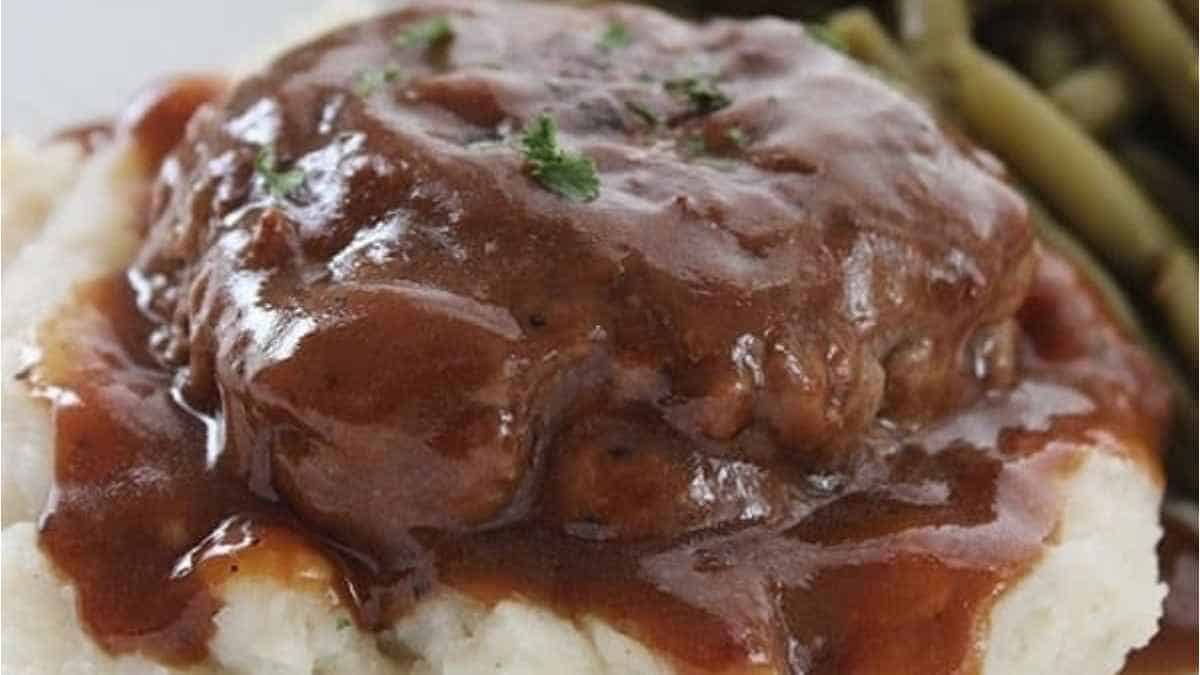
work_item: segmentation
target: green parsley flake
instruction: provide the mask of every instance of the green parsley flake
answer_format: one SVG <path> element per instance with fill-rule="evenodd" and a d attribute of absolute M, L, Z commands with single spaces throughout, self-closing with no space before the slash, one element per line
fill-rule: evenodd
<path fill-rule="evenodd" d="M 359 71 L 354 78 L 352 89 L 357 96 L 364 98 L 368 97 L 380 88 L 399 79 L 402 74 L 401 68 L 393 63 L 381 68 L 370 68 Z"/>
<path fill-rule="evenodd" d="M 447 16 L 437 16 L 402 31 L 394 40 L 394 45 L 401 48 L 418 47 L 427 49 L 446 44 L 454 38 L 455 33 Z"/>
<path fill-rule="evenodd" d="M 285 197 L 301 185 L 304 180 L 303 170 L 295 169 L 284 171 L 278 170 L 274 148 L 270 146 L 262 146 L 255 161 L 255 170 L 263 179 L 270 193 L 277 197 Z"/>
<path fill-rule="evenodd" d="M 627 27 L 624 23 L 615 20 L 609 23 L 609 24 L 597 43 L 597 47 L 605 51 L 612 51 L 626 47 L 632 43 L 633 38 Z"/>
<path fill-rule="evenodd" d="M 336 629 L 340 631 L 348 628 L 353 624 L 349 618 L 343 616 L 339 616 L 336 620 Z"/>
<path fill-rule="evenodd" d="M 835 50 L 847 54 L 848 48 L 844 41 L 827 26 L 820 23 L 807 23 L 805 26 L 809 34 L 818 41 Z"/>
<path fill-rule="evenodd" d="M 553 117 L 542 112 L 523 131 L 521 143 L 531 175 L 544 187 L 572 201 L 590 201 L 596 198 L 599 192 L 599 182 L 594 161 L 584 155 L 567 151 L 558 146 L 558 127 Z"/>
<path fill-rule="evenodd" d="M 632 101 L 625 101 L 625 107 L 629 110 L 646 124 L 651 127 L 657 127 L 661 122 L 660 117 L 647 107 L 639 103 Z"/>
<path fill-rule="evenodd" d="M 721 109 L 731 104 L 732 100 L 717 88 L 711 78 L 702 76 L 691 76 L 664 81 L 664 87 L 668 93 L 688 100 L 693 111 L 699 114 L 707 114 Z"/>
<path fill-rule="evenodd" d="M 749 141 L 747 134 L 739 127 L 735 126 L 727 129 L 725 135 L 728 140 L 734 145 L 738 147 L 744 147 Z"/>

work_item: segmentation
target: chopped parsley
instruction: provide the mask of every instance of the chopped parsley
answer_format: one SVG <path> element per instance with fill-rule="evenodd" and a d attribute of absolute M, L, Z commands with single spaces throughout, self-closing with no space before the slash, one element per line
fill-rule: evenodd
<path fill-rule="evenodd" d="M 277 168 L 277 162 L 274 148 L 270 146 L 262 146 L 255 161 L 255 170 L 263 179 L 269 192 L 276 197 L 285 197 L 301 185 L 304 180 L 304 173 L 299 169 L 293 169 L 286 171 L 282 171 Z"/>
<path fill-rule="evenodd" d="M 456 35 L 447 16 L 437 16 L 410 27 L 398 34 L 394 40 L 394 45 L 401 48 L 418 47 L 428 49 L 449 43 Z"/>
<path fill-rule="evenodd" d="M 542 186 L 572 201 L 589 201 L 596 198 L 599 192 L 599 181 L 593 160 L 584 155 L 570 152 L 559 147 L 557 138 L 558 128 L 555 119 L 547 113 L 542 113 L 529 123 L 522 133 L 521 143 L 530 173 Z"/>
<path fill-rule="evenodd" d="M 687 99 L 693 112 L 700 114 L 707 114 L 721 109 L 731 104 L 732 100 L 725 94 L 719 90 L 711 78 L 703 76 L 690 76 L 668 80 L 663 84 L 666 91 L 674 96 Z"/>
<path fill-rule="evenodd" d="M 848 51 L 848 47 L 842 39 L 825 25 L 820 23 L 806 23 L 805 26 L 809 34 L 818 41 L 828 46 L 837 51 L 845 53 Z"/>
<path fill-rule="evenodd" d="M 380 88 L 399 79 L 402 74 L 401 68 L 393 63 L 381 68 L 369 68 L 361 70 L 355 75 L 352 89 L 357 96 L 364 98 L 368 97 Z"/>
<path fill-rule="evenodd" d="M 651 127 L 657 127 L 661 122 L 660 117 L 647 107 L 634 101 L 625 101 L 625 107 L 640 119 L 647 125 Z"/>
<path fill-rule="evenodd" d="M 725 133 L 726 138 L 734 145 L 740 148 L 745 146 L 749 140 L 745 132 L 740 127 L 734 126 L 727 129 Z"/>
<path fill-rule="evenodd" d="M 619 21 L 614 20 L 609 23 L 606 29 L 597 42 L 597 47 L 605 51 L 612 51 L 626 47 L 632 43 L 632 36 L 625 24 Z"/>
<path fill-rule="evenodd" d="M 349 618 L 343 616 L 339 616 L 336 620 L 336 629 L 340 631 L 348 628 L 353 624 Z"/>

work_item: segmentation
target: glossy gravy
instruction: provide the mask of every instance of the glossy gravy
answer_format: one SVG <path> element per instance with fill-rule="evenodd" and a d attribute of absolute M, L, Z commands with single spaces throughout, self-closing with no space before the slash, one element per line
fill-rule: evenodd
<path fill-rule="evenodd" d="M 770 664 L 792 673 L 948 673 L 973 660 L 980 619 L 1000 591 L 1035 561 L 1057 520 L 1056 486 L 1087 445 L 1133 455 L 1153 474 L 1168 401 L 1153 365 L 1110 320 L 1091 289 L 1066 263 L 1035 248 L 1019 197 L 1002 181 L 996 164 L 856 66 L 783 21 L 686 23 L 632 7 L 596 11 L 476 4 L 415 8 L 356 24 L 288 53 L 213 106 L 200 107 L 178 147 L 180 121 L 214 93 L 180 94 L 132 127 L 159 169 L 143 250 L 125 273 L 81 287 L 75 304 L 41 329 L 43 360 L 26 376 L 54 407 L 57 483 L 41 525 L 41 544 L 78 587 L 82 621 L 108 650 L 142 650 L 171 663 L 202 660 L 218 604 L 211 587 L 233 573 L 288 576 L 298 560 L 325 559 L 341 601 L 364 629 L 378 629 L 444 586 L 490 601 L 523 595 L 570 615 L 596 614 L 696 671 Z M 559 121 L 561 143 L 595 159 L 601 186 L 596 201 L 571 202 L 531 180 L 515 142 L 525 121 L 547 110 Z M 731 103 L 701 114 L 666 82 L 708 71 Z M 446 15 L 454 37 L 434 44 L 396 46 L 394 35 Z M 261 174 L 264 147 L 304 180 L 280 195 Z M 366 94 L 355 84 L 364 69 L 397 62 L 403 78 Z M 595 41 L 615 21 L 634 33 L 624 50 L 600 49 Z M 653 126 L 627 105 L 656 110 Z"/>

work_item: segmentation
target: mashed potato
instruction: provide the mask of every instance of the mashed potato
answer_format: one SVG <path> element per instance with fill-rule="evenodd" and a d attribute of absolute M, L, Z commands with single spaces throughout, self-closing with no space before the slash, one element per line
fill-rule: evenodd
<path fill-rule="evenodd" d="M 569 620 L 532 603 L 508 600 L 489 607 L 448 591 L 434 596 L 391 629 L 371 636 L 348 625 L 347 614 L 329 588 L 242 576 L 218 589 L 225 604 L 216 617 L 210 664 L 185 670 L 169 668 L 135 655 L 112 657 L 91 642 L 76 618 L 73 590 L 37 548 L 35 521 L 50 492 L 52 461 L 51 429 L 46 409 L 13 376 L 29 356 L 36 326 L 65 299 L 72 283 L 98 276 L 125 263 L 136 243 L 131 222 L 133 198 L 142 187 L 139 165 L 128 143 L 119 140 L 84 162 L 70 144 L 39 149 L 14 139 L 5 143 L 3 155 L 3 483 L 3 673 L 363 673 L 444 674 L 499 673 L 659 674 L 676 672 L 670 661 L 595 618 Z M 1074 471 L 1062 479 L 1060 527 L 1041 560 L 995 602 L 981 647 L 984 674 L 1115 674 L 1129 649 L 1144 644 L 1154 631 L 1164 590 L 1158 581 L 1154 554 L 1161 486 L 1123 455 L 1101 447 L 1080 447 Z M 328 579 L 319 560 L 304 574 Z"/>

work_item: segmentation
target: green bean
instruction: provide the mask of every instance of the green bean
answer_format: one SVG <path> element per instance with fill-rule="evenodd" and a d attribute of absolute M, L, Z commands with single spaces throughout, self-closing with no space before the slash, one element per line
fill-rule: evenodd
<path fill-rule="evenodd" d="M 963 0 L 897 0 L 897 14 L 899 18 L 899 32 L 905 43 L 918 47 L 927 46 L 934 48 L 954 42 L 970 39 L 970 13 Z"/>
<path fill-rule="evenodd" d="M 927 86 L 900 46 L 896 43 L 870 10 L 862 8 L 854 8 L 835 13 L 827 22 L 829 30 L 845 44 L 850 55 L 857 60 L 873 66 L 919 94 L 928 95 Z"/>
<path fill-rule="evenodd" d="M 1165 277 L 1158 270 L 1164 257 L 1183 249 L 1167 219 L 1107 153 L 1029 84 L 1005 65 L 964 41 L 943 54 L 942 67 L 949 71 L 954 104 L 980 140 L 1000 154 L 1065 216 L 1086 240 L 1113 263 L 1145 284 L 1160 283 L 1163 291 L 1152 296 L 1176 340 L 1176 347 L 1194 363 L 1196 359 L 1196 317 L 1194 276 L 1190 291 L 1184 286 L 1180 264 L 1174 256 L 1170 275 Z"/>
<path fill-rule="evenodd" d="M 1047 91 L 1050 99 L 1065 113 L 1093 135 L 1102 135 L 1130 116 L 1140 103 L 1137 87 L 1132 75 L 1124 65 L 1110 61 L 1104 61 L 1080 69 L 1063 78 Z"/>
<path fill-rule="evenodd" d="M 1131 137 L 1125 137 L 1116 141 L 1112 146 L 1114 153 L 1134 178 L 1170 215 L 1186 237 L 1195 238 L 1198 223 L 1197 212 L 1198 193 L 1196 180 L 1186 174 L 1184 170 L 1158 151 L 1143 142 Z"/>
<path fill-rule="evenodd" d="M 1199 299 L 1197 287 L 1198 270 L 1195 256 L 1180 247 L 1168 252 L 1161 264 L 1151 292 L 1152 297 L 1161 310 L 1168 330 L 1180 352 L 1186 357 L 1193 368 L 1197 366 L 1197 315 Z"/>
<path fill-rule="evenodd" d="M 971 37 L 971 16 L 964 0 L 895 0 L 898 32 L 913 64 L 929 84 L 925 92 L 930 103 L 944 113 L 954 110 L 946 101 L 947 93 L 944 78 L 938 63 L 943 53 L 954 45 L 970 43 Z"/>
<path fill-rule="evenodd" d="M 1090 6 L 1102 16 L 1127 56 L 1156 86 L 1178 128 L 1195 144 L 1197 138 L 1197 119 L 1200 97 L 1200 77 L 1198 73 L 1196 48 L 1188 31 L 1164 0 L 1082 0 L 1084 5 Z"/>
<path fill-rule="evenodd" d="M 1018 74 L 973 46 L 963 43 L 948 52 L 943 65 L 951 75 L 947 78 L 953 88 L 953 101 L 981 141 L 1002 156 L 1080 230 L 1083 237 L 1124 270 L 1145 280 L 1151 278 L 1156 260 L 1175 243 L 1174 232 L 1164 216 L 1104 150 Z"/>

